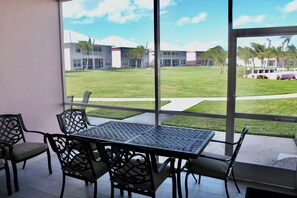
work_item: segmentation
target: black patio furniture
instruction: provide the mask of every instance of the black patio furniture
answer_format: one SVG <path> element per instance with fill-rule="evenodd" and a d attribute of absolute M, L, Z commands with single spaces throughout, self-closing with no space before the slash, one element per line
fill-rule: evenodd
<path fill-rule="evenodd" d="M 185 181 L 186 197 L 188 197 L 188 182 L 187 184 L 189 174 L 192 174 L 196 182 L 197 181 L 193 174 L 199 174 L 199 179 L 198 184 L 201 180 L 201 175 L 215 178 L 225 180 L 225 188 L 227 196 L 229 198 L 229 194 L 227 184 L 227 182 L 231 174 L 236 187 L 240 194 L 240 190 L 236 182 L 233 170 L 234 165 L 235 161 L 244 139 L 249 130 L 249 126 L 245 125 L 243 129 L 240 137 L 238 141 L 234 143 L 230 142 L 215 140 L 211 140 L 211 142 L 221 143 L 236 146 L 232 155 L 233 156 L 221 155 L 207 152 L 203 152 L 198 158 L 188 160 L 186 164 L 187 171 Z"/>
<path fill-rule="evenodd" d="M 85 91 L 83 95 L 82 104 L 88 104 L 90 96 L 90 95 L 93 93 L 89 91 Z M 86 106 L 81 106 L 80 108 L 83 110 L 87 109 L 86 108 Z"/>
<path fill-rule="evenodd" d="M 156 154 L 154 150 L 150 149 L 142 148 L 137 146 L 125 144 L 115 143 L 100 143 L 100 152 L 103 160 L 107 165 L 109 172 L 111 184 L 111 197 L 114 197 L 114 188 L 128 191 L 130 196 L 132 192 L 148 196 L 155 197 L 156 191 L 161 184 L 170 176 L 172 177 L 172 197 L 176 197 L 176 180 L 174 172 L 174 158 L 169 158 L 162 164 L 156 162 Z"/>
<path fill-rule="evenodd" d="M 65 102 L 72 103 L 73 103 L 74 96 L 72 95 L 70 96 L 66 96 L 65 101 Z M 65 105 L 65 110 L 68 109 L 72 109 L 72 105 L 67 105 L 69 104 Z"/>
<path fill-rule="evenodd" d="M 0 157 L 1 158 L 11 161 L 14 176 L 14 180 L 15 190 L 19 192 L 18 177 L 17 168 L 16 164 L 23 161 L 23 170 L 25 167 L 27 160 L 39 155 L 45 152 L 47 153 L 48 165 L 49 174 L 52 174 L 51 162 L 50 153 L 46 140 L 45 133 L 38 131 L 32 131 L 27 130 L 24 124 L 23 118 L 22 118 L 21 114 L 2 114 L 0 117 L 0 144 L 6 148 L 6 152 L 1 154 Z M 28 133 L 41 135 L 43 139 L 43 142 L 26 142 L 25 136 L 24 132 Z"/>
<path fill-rule="evenodd" d="M 57 115 L 56 114 L 59 125 L 60 128 L 63 133 L 68 135 L 80 131 L 84 130 L 90 127 L 95 125 L 91 125 L 88 120 L 86 115 L 85 110 L 81 109 L 68 109 Z"/>
<path fill-rule="evenodd" d="M 180 127 L 164 126 L 163 125 L 159 126 L 144 124 L 132 123 L 116 121 L 110 121 L 94 127 L 78 132 L 73 133 L 72 135 L 78 137 L 83 138 L 91 142 L 111 142 L 137 146 L 147 149 L 151 149 L 160 156 L 171 157 L 178 159 L 178 162 L 175 171 L 177 178 L 178 196 L 182 197 L 180 178 L 182 159 L 187 160 L 191 158 L 197 158 L 214 135 L 214 131 Z"/>
<path fill-rule="evenodd" d="M 6 180 L 6 184 L 8 196 L 12 194 L 11 185 L 10 176 L 10 172 L 7 160 L 5 159 L 0 159 L 0 170 L 5 170 Z M 6 151 L 5 147 L 4 147 L 0 145 L 0 155 L 6 155 Z"/>
<path fill-rule="evenodd" d="M 53 150 L 57 155 L 62 169 L 63 177 L 62 186 L 60 196 L 62 198 L 64 193 L 66 176 L 71 177 L 85 181 L 86 185 L 89 182 L 94 184 L 94 198 L 97 197 L 97 180 L 102 176 L 108 171 L 106 166 L 104 162 L 100 161 L 96 161 L 91 148 L 89 142 L 84 141 L 64 134 L 47 134 L 50 144 Z"/>

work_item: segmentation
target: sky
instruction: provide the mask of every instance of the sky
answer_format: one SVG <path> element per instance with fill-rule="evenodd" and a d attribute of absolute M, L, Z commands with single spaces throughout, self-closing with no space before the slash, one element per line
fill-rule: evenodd
<path fill-rule="evenodd" d="M 117 36 L 134 41 L 140 45 L 145 45 L 154 40 L 153 23 L 153 0 L 73 0 L 68 2 L 63 3 L 63 15 L 64 29 L 75 31 L 93 38 L 100 40 L 110 36 Z M 161 40 L 176 46 L 197 45 L 204 49 L 220 45 L 227 49 L 228 33 L 228 0 L 160 0 L 160 27 Z M 290 26 L 297 26 L 297 0 L 233 0 L 233 28 L 246 28 L 267 27 Z M 259 41 L 268 43 L 268 38 L 252 38 L 242 42 L 248 43 Z M 274 45 L 278 45 L 282 41 L 275 37 L 270 39 Z M 291 43 L 297 45 L 297 36 L 293 36 Z"/>

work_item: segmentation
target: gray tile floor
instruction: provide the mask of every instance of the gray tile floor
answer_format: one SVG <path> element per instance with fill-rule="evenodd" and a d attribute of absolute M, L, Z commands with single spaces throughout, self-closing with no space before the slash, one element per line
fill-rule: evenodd
<path fill-rule="evenodd" d="M 53 175 L 48 175 L 47 162 L 45 155 L 36 159 L 28 161 L 25 170 L 20 169 L 22 164 L 19 164 L 19 180 L 20 192 L 15 192 L 9 197 L 14 198 L 32 198 L 37 197 L 48 198 L 59 197 L 61 188 L 62 177 L 59 163 L 56 156 L 52 155 Z M 191 198 L 199 197 L 202 198 L 219 198 L 226 197 L 223 181 L 206 177 L 202 177 L 201 184 L 197 184 L 191 176 L 189 178 L 189 193 Z M 84 182 L 73 178 L 66 177 L 66 183 L 64 197 L 78 198 L 87 197 L 93 197 L 93 185 L 88 185 L 86 186 Z M 98 198 L 110 197 L 110 190 L 109 175 L 106 174 L 98 180 Z M 256 185 L 254 184 L 241 181 L 240 180 L 239 185 L 242 193 L 238 193 L 232 181 L 228 181 L 228 185 L 231 198 L 244 198 L 246 187 Z M 163 185 L 157 190 L 157 197 L 164 198 L 171 197 L 171 180 L 169 177 Z M 0 197 L 2 198 L 7 197 L 4 171 L 0 171 Z M 137 194 L 132 194 L 132 197 L 136 198 L 145 197 Z M 182 180 L 183 194 L 184 192 L 184 174 L 182 174 Z M 115 192 L 115 197 L 121 197 L 117 189 Z M 128 197 L 127 192 L 123 197 Z"/>

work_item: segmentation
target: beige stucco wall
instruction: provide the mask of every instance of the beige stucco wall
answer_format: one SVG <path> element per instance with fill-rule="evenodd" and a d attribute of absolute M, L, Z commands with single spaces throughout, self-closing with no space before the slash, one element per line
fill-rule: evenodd
<path fill-rule="evenodd" d="M 0 103 L 0 114 L 9 113 L 22 113 L 23 117 L 28 128 L 48 132 L 52 132 L 59 131 L 57 121 L 55 115 L 63 110 L 62 107 L 63 98 L 61 61 L 59 29 L 59 3 L 55 0 L 1 0 L 0 3 Z"/>

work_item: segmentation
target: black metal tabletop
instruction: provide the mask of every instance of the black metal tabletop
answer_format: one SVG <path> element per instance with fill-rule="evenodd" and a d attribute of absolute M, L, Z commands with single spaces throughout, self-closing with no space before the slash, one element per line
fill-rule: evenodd
<path fill-rule="evenodd" d="M 171 157 L 176 157 L 185 159 L 198 157 L 214 135 L 214 131 L 210 130 L 206 130 L 189 128 L 168 126 L 163 125 L 159 126 L 144 124 L 131 123 L 115 121 L 110 121 L 103 124 L 78 132 L 73 135 L 89 139 L 92 141 L 105 141 L 126 143 L 148 148 L 155 149 L 158 154 Z"/>

